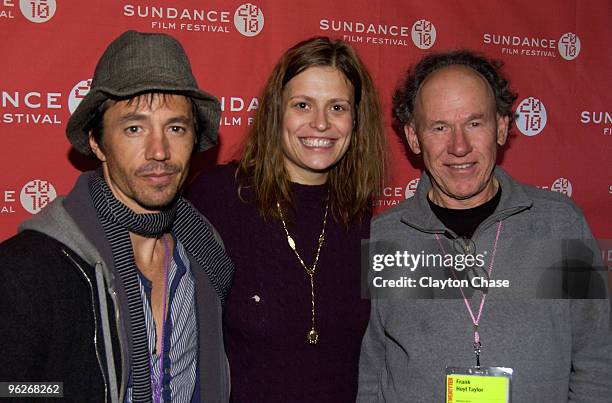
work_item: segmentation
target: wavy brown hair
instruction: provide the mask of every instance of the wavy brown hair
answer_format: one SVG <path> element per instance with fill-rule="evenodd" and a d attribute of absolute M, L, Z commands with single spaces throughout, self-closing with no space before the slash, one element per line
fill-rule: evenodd
<path fill-rule="evenodd" d="M 347 152 L 339 162 L 330 169 L 328 179 L 331 212 L 335 220 L 341 222 L 346 226 L 354 219 L 361 219 L 371 207 L 371 200 L 381 190 L 385 169 L 386 143 L 379 100 L 371 76 L 353 48 L 343 41 L 330 39 L 326 37 L 315 37 L 299 43 L 285 53 L 274 68 L 265 86 L 253 125 L 246 141 L 244 153 L 236 172 L 239 196 L 242 188 L 252 186 L 257 209 L 263 217 L 279 218 L 276 203 L 286 206 L 293 206 L 288 172 L 285 168 L 281 136 L 285 106 L 284 90 L 289 80 L 311 67 L 330 67 L 338 69 L 352 85 L 354 93 L 354 104 L 352 112 L 354 121 L 351 139 Z"/>

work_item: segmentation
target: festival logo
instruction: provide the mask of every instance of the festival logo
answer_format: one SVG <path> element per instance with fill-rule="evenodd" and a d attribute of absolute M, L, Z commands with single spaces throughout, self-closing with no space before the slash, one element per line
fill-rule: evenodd
<path fill-rule="evenodd" d="M 30 21 L 34 23 L 44 23 L 50 20 L 54 15 L 56 11 L 56 0 L 19 0 L 20 10 L 24 17 Z"/>
<path fill-rule="evenodd" d="M 234 24 L 237 30 L 243 35 L 249 37 L 256 36 L 262 31 L 264 24 L 264 16 L 262 10 L 257 6 L 250 3 L 247 3 L 237 8 L 234 14 Z"/>
<path fill-rule="evenodd" d="M 57 114 L 57 110 L 62 108 L 61 101 L 62 94 L 59 92 L 48 92 L 33 90 L 0 90 L 0 104 L 1 108 L 0 117 L 0 125 L 4 124 L 11 125 L 62 125 L 61 116 Z"/>
<path fill-rule="evenodd" d="M 562 58 L 569 61 L 575 59 L 579 55 L 581 48 L 581 42 L 579 37 L 575 33 L 569 32 L 562 35 L 558 42 L 558 51 Z"/>
<path fill-rule="evenodd" d="M 74 112 L 84 97 L 90 92 L 92 79 L 87 80 L 83 80 L 79 82 L 74 86 L 70 92 L 68 99 L 68 107 L 71 114 Z"/>
<path fill-rule="evenodd" d="M 408 183 L 405 190 L 405 199 L 407 199 L 411 198 L 415 195 L 420 179 L 421 178 L 417 178 L 408 182 Z"/>
<path fill-rule="evenodd" d="M 228 34 L 237 31 L 244 36 L 251 37 L 258 35 L 262 31 L 264 24 L 264 16 L 261 8 L 251 3 L 242 4 L 235 10 L 225 8 L 185 7 L 172 7 L 152 5 L 125 3 L 122 8 L 122 13 L 124 17 L 147 20 L 150 24 L 150 29 L 157 31 L 185 31 L 207 33 L 217 33 Z M 190 4 L 195 2 L 185 2 Z"/>
<path fill-rule="evenodd" d="M 539 99 L 532 97 L 528 97 L 521 101 L 516 110 L 516 125 L 523 135 L 531 137 L 540 134 L 545 127 L 547 122 L 547 113 L 544 104 Z"/>
<path fill-rule="evenodd" d="M 550 188 L 550 190 L 556 192 L 564 194 L 568 196 L 569 197 L 571 197 L 573 191 L 571 182 L 568 179 L 564 178 L 557 178 L 552 184 Z"/>
<path fill-rule="evenodd" d="M 342 35 L 343 40 L 350 43 L 359 43 L 376 46 L 409 46 L 409 42 L 408 38 L 415 35 L 409 26 L 397 24 L 384 24 L 360 20 L 350 20 L 328 19 L 323 18 L 319 20 L 319 30 L 324 32 L 324 35 Z M 423 43 L 432 40 L 432 36 L 423 30 Z M 433 40 L 435 41 L 435 30 L 434 28 Z M 415 26 L 420 22 L 425 20 L 418 20 Z M 428 29 L 434 26 L 432 24 Z"/>
<path fill-rule="evenodd" d="M 15 6 L 14 1 L 16 0 L 4 0 L 0 2 L 0 20 L 5 19 L 14 19 L 15 17 L 14 10 Z"/>
<path fill-rule="evenodd" d="M 29 182 L 23 187 L 20 193 L 20 202 L 25 210 L 32 214 L 36 214 L 49 203 L 54 200 L 57 196 L 55 188 L 49 181 L 37 179 Z"/>
<path fill-rule="evenodd" d="M 231 96 L 220 96 L 219 98 L 222 114 L 220 122 L 220 126 L 242 126 L 246 125 L 250 126 L 253 124 L 255 112 L 259 105 L 259 98 L 252 96 L 239 96 L 233 95 Z"/>
<path fill-rule="evenodd" d="M 418 48 L 423 50 L 431 48 L 434 44 L 436 40 L 436 29 L 433 23 L 427 20 L 422 19 L 415 22 L 412 27 L 411 34 L 413 42 Z"/>
<path fill-rule="evenodd" d="M 487 32 L 482 35 L 483 44 L 497 48 L 503 56 L 533 57 L 548 58 L 558 58 L 558 56 L 566 60 L 572 60 L 576 58 L 580 52 L 581 44 L 579 37 L 575 34 L 570 32 L 564 34 L 558 39 L 547 36 L 523 36 L 514 34 L 502 33 L 493 33 Z"/>
<path fill-rule="evenodd" d="M 600 128 L 603 135 L 608 136 L 612 136 L 612 112 L 604 111 L 591 111 L 583 110 L 580 115 L 580 120 L 581 124 L 589 126 L 595 126 Z"/>
<path fill-rule="evenodd" d="M 14 205 L 16 201 L 15 197 L 16 191 L 14 190 L 5 190 L 0 194 L 3 196 L 0 202 L 0 214 L 10 214 L 15 213 Z"/>
<path fill-rule="evenodd" d="M 372 205 L 374 207 L 382 207 L 384 208 L 394 206 L 398 204 L 403 200 L 413 197 L 418 186 L 420 178 L 416 178 L 409 181 L 406 186 L 385 186 L 380 194 L 373 200 Z"/>

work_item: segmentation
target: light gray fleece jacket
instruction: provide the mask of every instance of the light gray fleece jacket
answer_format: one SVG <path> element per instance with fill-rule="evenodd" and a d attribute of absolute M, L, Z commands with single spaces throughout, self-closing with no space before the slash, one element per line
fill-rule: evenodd
<path fill-rule="evenodd" d="M 596 273 L 590 287 L 600 289 L 595 293 L 600 299 L 564 299 L 542 298 L 541 289 L 548 270 L 559 266 L 558 256 L 551 256 L 549 245 L 561 245 L 564 239 L 582 240 L 592 247 L 592 236 L 582 212 L 564 195 L 516 183 L 501 168 L 496 168 L 494 174 L 501 184 L 502 196 L 496 211 L 479 226 L 473 236 L 477 251 L 491 250 L 495 240 L 499 221 L 503 221 L 492 274 L 492 279 L 511 279 L 511 286 L 507 289 L 489 289 L 479 328 L 482 344 L 481 366 L 513 367 L 512 402 L 517 403 L 560 403 L 565 402 L 612 403 L 612 335 L 610 331 L 610 307 L 603 272 Z M 472 323 L 462 298 L 383 298 L 372 299 L 370 322 L 363 339 L 360 363 L 358 402 L 400 402 L 437 403 L 445 400 L 445 366 L 475 366 Z M 371 226 L 371 242 L 402 241 L 409 246 L 435 241 L 435 233 L 449 249 L 454 233 L 446 228 L 431 211 L 427 199 L 427 193 L 431 187 L 431 180 L 423 173 L 415 196 L 375 218 Z M 471 302 L 473 311 L 477 312 L 481 293 L 474 293 Z M 600 256 L 594 253 L 595 266 Z"/>

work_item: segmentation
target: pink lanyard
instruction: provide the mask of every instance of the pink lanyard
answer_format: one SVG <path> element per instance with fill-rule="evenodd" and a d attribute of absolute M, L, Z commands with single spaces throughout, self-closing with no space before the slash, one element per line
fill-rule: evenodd
<path fill-rule="evenodd" d="M 474 328 L 474 350 L 476 357 L 476 367 L 480 368 L 480 355 L 482 346 L 478 329 L 487 294 L 483 291 L 477 316 L 475 316 L 470 304 L 461 286 L 459 289 L 462 295 L 464 302 L 472 321 Z M 488 278 L 491 278 L 492 271 L 496 254 L 497 246 L 502 227 L 502 221 L 499 221 L 496 236 L 493 247 L 493 250 L 488 271 Z M 434 234 L 435 237 L 443 253 L 446 254 L 446 253 L 438 235 L 439 234 Z M 454 278 L 457 279 L 453 268 L 451 272 Z"/>

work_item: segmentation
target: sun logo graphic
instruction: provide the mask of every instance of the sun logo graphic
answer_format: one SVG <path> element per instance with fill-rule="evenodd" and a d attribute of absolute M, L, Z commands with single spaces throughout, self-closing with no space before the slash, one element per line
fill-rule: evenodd
<path fill-rule="evenodd" d="M 261 8 L 250 3 L 246 3 L 237 8 L 234 15 L 234 24 L 237 30 L 244 36 L 251 37 L 258 35 L 262 30 L 264 26 L 264 16 Z"/>
<path fill-rule="evenodd" d="M 569 197 L 571 197 L 573 191 L 571 182 L 568 179 L 564 178 L 558 178 L 552 184 L 550 189 L 555 192 L 562 193 L 568 196 Z"/>
<path fill-rule="evenodd" d="M 436 29 L 433 23 L 427 20 L 422 19 L 415 22 L 412 27 L 412 34 L 411 34 L 413 42 L 419 49 L 427 49 L 431 48 L 434 44 L 436 40 Z"/>
<path fill-rule="evenodd" d="M 56 190 L 50 182 L 45 180 L 36 179 L 25 184 L 20 193 L 20 202 L 25 210 L 32 214 L 36 214 L 49 203 L 54 200 L 57 196 Z"/>
<path fill-rule="evenodd" d="M 535 136 L 542 132 L 547 122 L 547 113 L 544 104 L 539 99 L 532 97 L 524 98 L 516 109 L 516 127 L 526 136 Z"/>
<path fill-rule="evenodd" d="M 562 35 L 558 42 L 558 50 L 562 58 L 569 61 L 575 59 L 579 55 L 581 48 L 581 42 L 579 37 L 575 33 L 569 32 Z"/>
<path fill-rule="evenodd" d="M 34 23 L 44 23 L 50 20 L 54 15 L 56 11 L 56 0 L 20 0 L 19 3 L 21 12 L 25 18 Z"/>

